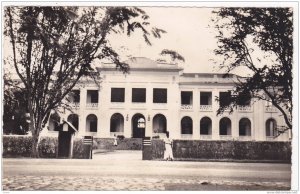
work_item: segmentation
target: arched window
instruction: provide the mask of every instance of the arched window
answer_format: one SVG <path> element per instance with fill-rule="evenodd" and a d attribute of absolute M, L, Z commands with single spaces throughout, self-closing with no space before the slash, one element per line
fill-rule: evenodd
<path fill-rule="evenodd" d="M 231 120 L 229 118 L 225 117 L 221 119 L 219 123 L 219 134 L 222 135 L 231 135 Z"/>
<path fill-rule="evenodd" d="M 97 132 L 97 116 L 93 114 L 91 114 L 87 116 L 86 121 L 86 130 L 89 132 Z"/>
<path fill-rule="evenodd" d="M 239 122 L 239 136 L 251 136 L 251 123 L 249 119 L 247 118 L 242 118 Z"/>
<path fill-rule="evenodd" d="M 276 131 L 277 126 L 276 119 L 275 121 L 272 117 L 270 120 L 269 118 L 266 122 L 266 136 L 269 137 L 277 136 L 277 129 Z"/>
<path fill-rule="evenodd" d="M 166 118 L 165 116 L 161 114 L 158 114 L 154 116 L 153 119 L 153 132 L 156 133 L 166 133 L 167 129 L 167 125 Z"/>
<path fill-rule="evenodd" d="M 61 117 L 60 119 L 60 116 L 56 113 L 53 114 L 52 113 L 49 119 L 49 121 L 48 130 L 51 131 L 59 131 L 59 126 Z"/>
<path fill-rule="evenodd" d="M 193 134 L 193 122 L 191 118 L 187 116 L 186 116 L 182 118 L 181 123 L 181 134 Z"/>
<path fill-rule="evenodd" d="M 208 117 L 203 117 L 200 122 L 200 134 L 203 135 L 211 135 L 212 133 L 212 122 L 210 118 Z"/>
<path fill-rule="evenodd" d="M 67 119 L 68 123 L 69 121 L 78 131 L 78 128 L 79 118 L 77 114 L 70 114 Z M 68 128 L 69 131 L 73 131 L 73 129 L 71 129 L 70 125 Z"/>
<path fill-rule="evenodd" d="M 120 113 L 116 113 L 112 115 L 110 121 L 110 132 L 124 132 L 124 118 Z"/>

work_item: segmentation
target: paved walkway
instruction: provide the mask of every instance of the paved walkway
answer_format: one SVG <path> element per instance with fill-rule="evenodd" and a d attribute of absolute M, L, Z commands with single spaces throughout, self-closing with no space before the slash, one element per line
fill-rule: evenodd
<path fill-rule="evenodd" d="M 92 160 L 74 159 L 70 160 L 66 159 L 3 159 L 3 190 L 210 190 L 288 190 L 290 187 L 291 164 L 245 163 L 215 162 L 187 162 L 177 161 L 173 162 L 157 161 L 143 161 L 141 151 L 115 151 L 117 152 L 95 154 Z"/>

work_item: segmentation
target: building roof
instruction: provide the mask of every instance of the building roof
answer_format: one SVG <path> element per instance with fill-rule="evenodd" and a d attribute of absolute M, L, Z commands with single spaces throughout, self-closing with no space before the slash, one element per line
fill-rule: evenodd
<path fill-rule="evenodd" d="M 158 62 L 148 58 L 144 57 L 133 57 L 123 62 L 128 63 L 130 70 L 146 70 L 144 71 L 151 70 L 177 70 L 175 71 L 184 70 L 181 68 L 177 66 L 179 65 L 175 64 L 169 63 L 164 63 Z M 115 69 L 115 64 L 111 63 L 103 63 L 101 67 L 100 66 L 100 70 L 110 70 L 113 68 L 114 71 Z"/>
<path fill-rule="evenodd" d="M 234 84 L 239 81 L 243 81 L 245 79 L 242 77 L 238 76 L 234 74 L 230 74 L 214 73 L 184 73 L 180 75 L 179 80 L 179 84 L 182 85 L 199 84 L 203 83 L 207 84 L 211 83 L 216 84 L 230 84 L 230 85 Z"/>

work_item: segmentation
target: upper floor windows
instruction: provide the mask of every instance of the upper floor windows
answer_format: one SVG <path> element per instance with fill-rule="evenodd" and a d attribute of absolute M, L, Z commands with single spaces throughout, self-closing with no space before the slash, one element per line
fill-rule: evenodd
<path fill-rule="evenodd" d="M 70 96 L 70 101 L 74 103 L 79 103 L 80 101 L 80 90 L 72 90 L 72 91 L 69 96 Z"/>
<path fill-rule="evenodd" d="M 239 94 L 238 103 L 238 105 L 243 106 L 250 106 L 251 100 L 251 95 L 247 93 L 248 94 Z"/>
<path fill-rule="evenodd" d="M 87 103 L 98 103 L 98 90 L 87 90 Z"/>
<path fill-rule="evenodd" d="M 158 90 L 158 88 L 154 88 L 153 91 L 153 103 L 167 103 L 167 89 L 163 89 L 159 88 Z"/>
<path fill-rule="evenodd" d="M 146 101 L 146 89 L 144 88 L 132 88 L 132 102 L 134 102 L 145 103 Z"/>
<path fill-rule="evenodd" d="M 200 105 L 212 105 L 212 92 L 200 92 Z"/>
<path fill-rule="evenodd" d="M 219 95 L 219 100 L 220 106 L 228 106 L 230 105 L 231 93 L 229 92 L 220 92 Z"/>
<path fill-rule="evenodd" d="M 181 104 L 184 105 L 192 105 L 193 103 L 193 92 L 191 91 L 182 91 L 181 94 Z"/>
<path fill-rule="evenodd" d="M 111 88 L 111 102 L 125 102 L 125 88 Z"/>

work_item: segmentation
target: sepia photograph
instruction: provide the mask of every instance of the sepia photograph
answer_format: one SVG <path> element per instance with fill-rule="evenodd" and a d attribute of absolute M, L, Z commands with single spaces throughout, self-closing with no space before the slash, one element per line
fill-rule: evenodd
<path fill-rule="evenodd" d="M 20 191 L 236 191 L 299 192 L 299 153 L 298 110 L 299 87 L 298 68 L 299 24 L 298 2 L 275 3 L 249 2 L 200 2 L 191 4 L 150 2 L 146 3 L 126 2 L 119 3 L 73 2 L 2 2 L 2 28 L 1 111 L 2 135 L 1 192 Z"/>

